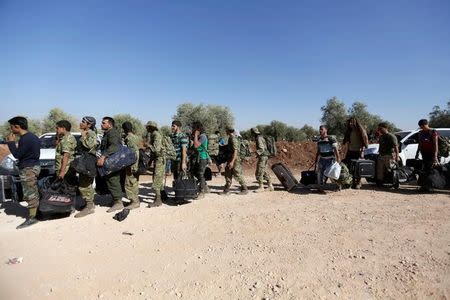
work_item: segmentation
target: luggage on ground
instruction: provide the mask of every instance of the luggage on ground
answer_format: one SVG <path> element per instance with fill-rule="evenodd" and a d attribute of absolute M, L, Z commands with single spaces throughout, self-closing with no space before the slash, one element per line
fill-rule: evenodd
<path fill-rule="evenodd" d="M 48 214 L 52 213 L 53 214 L 70 213 L 74 206 L 77 188 L 76 186 L 72 186 L 68 185 L 65 181 L 57 180 L 56 181 L 42 190 L 41 193 L 42 195 L 39 204 L 38 211 L 42 213 Z"/>
<path fill-rule="evenodd" d="M 423 160 L 417 159 L 407 159 L 406 162 L 406 166 L 414 169 L 414 171 L 418 171 L 422 170 L 423 164 Z"/>
<path fill-rule="evenodd" d="M 175 192 L 175 201 L 181 202 L 182 201 L 191 200 L 196 198 L 198 194 L 198 187 L 197 180 L 194 178 L 187 177 L 185 173 L 178 179 L 173 181 L 173 188 Z"/>
<path fill-rule="evenodd" d="M 354 178 L 374 178 L 375 176 L 375 162 L 372 160 L 363 159 L 360 159 L 356 160 L 351 160 L 350 167 L 349 166 L 350 172 Z"/>
<path fill-rule="evenodd" d="M 119 171 L 135 163 L 137 159 L 136 155 L 133 150 L 125 146 L 121 146 L 118 151 L 114 153 L 110 156 L 106 158 L 103 166 L 98 168 L 99 175 L 103 177 L 108 175 Z"/>
<path fill-rule="evenodd" d="M 304 184 L 302 185 L 317 184 L 317 175 L 316 171 L 312 170 L 307 170 L 309 171 L 303 171 L 301 172 L 301 176 L 300 183 Z"/>
<path fill-rule="evenodd" d="M 280 163 L 277 163 L 271 166 L 271 167 L 273 171 L 281 183 L 285 188 L 288 191 L 290 191 L 297 186 L 298 182 L 294 176 L 293 177 L 292 173 L 284 164 Z"/>

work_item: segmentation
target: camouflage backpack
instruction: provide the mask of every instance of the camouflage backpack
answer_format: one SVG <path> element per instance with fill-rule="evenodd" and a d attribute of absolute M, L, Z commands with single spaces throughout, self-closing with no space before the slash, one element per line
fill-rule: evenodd
<path fill-rule="evenodd" d="M 275 139 L 273 136 L 269 136 L 265 137 L 265 138 L 267 150 L 269 155 L 267 156 L 272 157 L 273 157 L 277 155 L 277 149 Z"/>
<path fill-rule="evenodd" d="M 164 156 L 166 160 L 175 160 L 176 158 L 176 152 L 175 148 L 173 144 L 170 136 L 163 135 L 162 144 L 162 151 Z"/>
<path fill-rule="evenodd" d="M 240 144 L 239 151 L 239 155 L 241 159 L 246 159 L 250 157 L 251 157 L 250 144 L 248 140 L 242 139 L 240 136 L 238 139 Z"/>
<path fill-rule="evenodd" d="M 445 158 L 449 156 L 450 148 L 450 142 L 449 138 L 439 135 L 438 138 L 438 156 L 441 157 L 445 157 Z"/>
<path fill-rule="evenodd" d="M 208 137 L 208 154 L 211 156 L 217 156 L 219 153 L 219 144 L 218 139 L 219 141 L 219 136 L 215 134 L 210 134 Z"/>

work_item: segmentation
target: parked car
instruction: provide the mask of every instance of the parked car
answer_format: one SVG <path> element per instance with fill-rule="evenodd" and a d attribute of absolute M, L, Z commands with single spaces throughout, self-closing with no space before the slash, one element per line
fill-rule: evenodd
<path fill-rule="evenodd" d="M 418 145 L 418 134 L 420 130 L 415 130 L 411 131 L 403 131 L 395 133 L 396 136 L 399 142 L 399 156 L 400 160 L 399 164 L 403 167 L 406 163 L 406 159 L 414 159 L 417 151 Z M 369 144 L 367 150 L 366 148 L 364 152 L 364 156 L 370 156 L 374 154 L 378 154 L 379 145 L 376 143 L 373 144 Z M 450 128 L 436 128 L 439 135 L 450 138 Z M 442 157 L 439 163 L 446 163 L 450 162 L 450 157 L 446 158 Z M 421 156 L 419 152 L 419 157 L 421 160 Z"/>
<path fill-rule="evenodd" d="M 15 159 L 12 154 L 10 154 L 0 162 L 0 201 L 4 201 L 7 199 L 11 199 L 19 202 L 22 198 L 22 190 L 19 175 L 19 171 Z M 39 178 L 41 178 L 55 174 L 55 163 L 56 133 L 45 133 L 39 137 L 41 142 L 40 157 L 41 172 L 40 173 Z M 71 134 L 76 138 L 77 142 L 81 138 L 81 133 L 76 132 Z"/>

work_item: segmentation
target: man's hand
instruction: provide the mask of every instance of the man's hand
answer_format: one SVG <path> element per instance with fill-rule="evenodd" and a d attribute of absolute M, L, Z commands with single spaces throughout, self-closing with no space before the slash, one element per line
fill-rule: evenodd
<path fill-rule="evenodd" d="M 62 179 L 60 180 L 64 179 L 65 174 L 63 173 L 65 172 L 61 172 L 58 176 L 58 179 Z"/>
<path fill-rule="evenodd" d="M 184 161 L 182 164 L 182 170 L 185 171 L 187 170 L 187 165 Z"/>
<path fill-rule="evenodd" d="M 106 158 L 105 156 L 101 156 L 97 161 L 97 166 L 98 166 L 102 167 L 104 164 Z"/>
<path fill-rule="evenodd" d="M 10 133 L 7 137 L 7 141 L 10 142 L 16 141 L 16 135 L 12 133 Z"/>
<path fill-rule="evenodd" d="M 230 169 L 233 169 L 234 166 L 234 162 L 229 162 L 228 165 Z"/>

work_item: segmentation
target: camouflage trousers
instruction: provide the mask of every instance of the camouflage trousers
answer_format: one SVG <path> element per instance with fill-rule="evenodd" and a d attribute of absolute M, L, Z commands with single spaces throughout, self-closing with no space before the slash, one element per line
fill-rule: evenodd
<path fill-rule="evenodd" d="M 258 158 L 256 171 L 255 174 L 256 179 L 259 185 L 262 185 L 265 179 L 267 182 L 267 184 L 271 184 L 271 178 L 269 173 L 267 169 L 268 161 L 268 156 L 259 156 Z"/>
<path fill-rule="evenodd" d="M 394 159 L 393 155 L 383 155 L 378 157 L 376 171 L 376 176 L 377 180 L 382 181 L 384 180 L 384 176 L 386 172 L 390 172 L 396 165 L 395 159 Z"/>
<path fill-rule="evenodd" d="M 160 191 L 164 190 L 165 171 L 166 161 L 163 157 L 159 157 L 155 159 L 154 166 L 153 183 L 153 187 L 155 191 Z"/>
<path fill-rule="evenodd" d="M 87 203 L 93 203 L 94 201 L 94 190 L 92 185 L 94 180 L 94 178 L 90 177 L 80 174 L 79 177 L 79 191 L 81 196 L 86 202 Z"/>
<path fill-rule="evenodd" d="M 130 166 L 126 169 L 125 186 L 125 190 L 127 199 L 131 200 L 133 202 L 139 202 L 139 184 L 138 179 L 139 181 L 139 175 L 133 174 Z"/>
<path fill-rule="evenodd" d="M 21 181 L 23 192 L 23 199 L 28 203 L 29 217 L 36 217 L 37 209 L 39 205 L 39 200 L 40 198 L 37 183 L 37 179 L 41 170 L 40 166 L 34 166 L 32 167 L 26 167 L 19 170 L 19 176 Z"/>
<path fill-rule="evenodd" d="M 226 185 L 225 187 L 226 189 L 231 187 L 233 177 L 238 181 L 241 186 L 242 187 L 246 186 L 246 184 L 242 173 L 242 169 L 241 162 L 239 161 L 235 161 L 233 168 L 229 168 L 228 162 L 225 168 L 225 174 Z"/>

